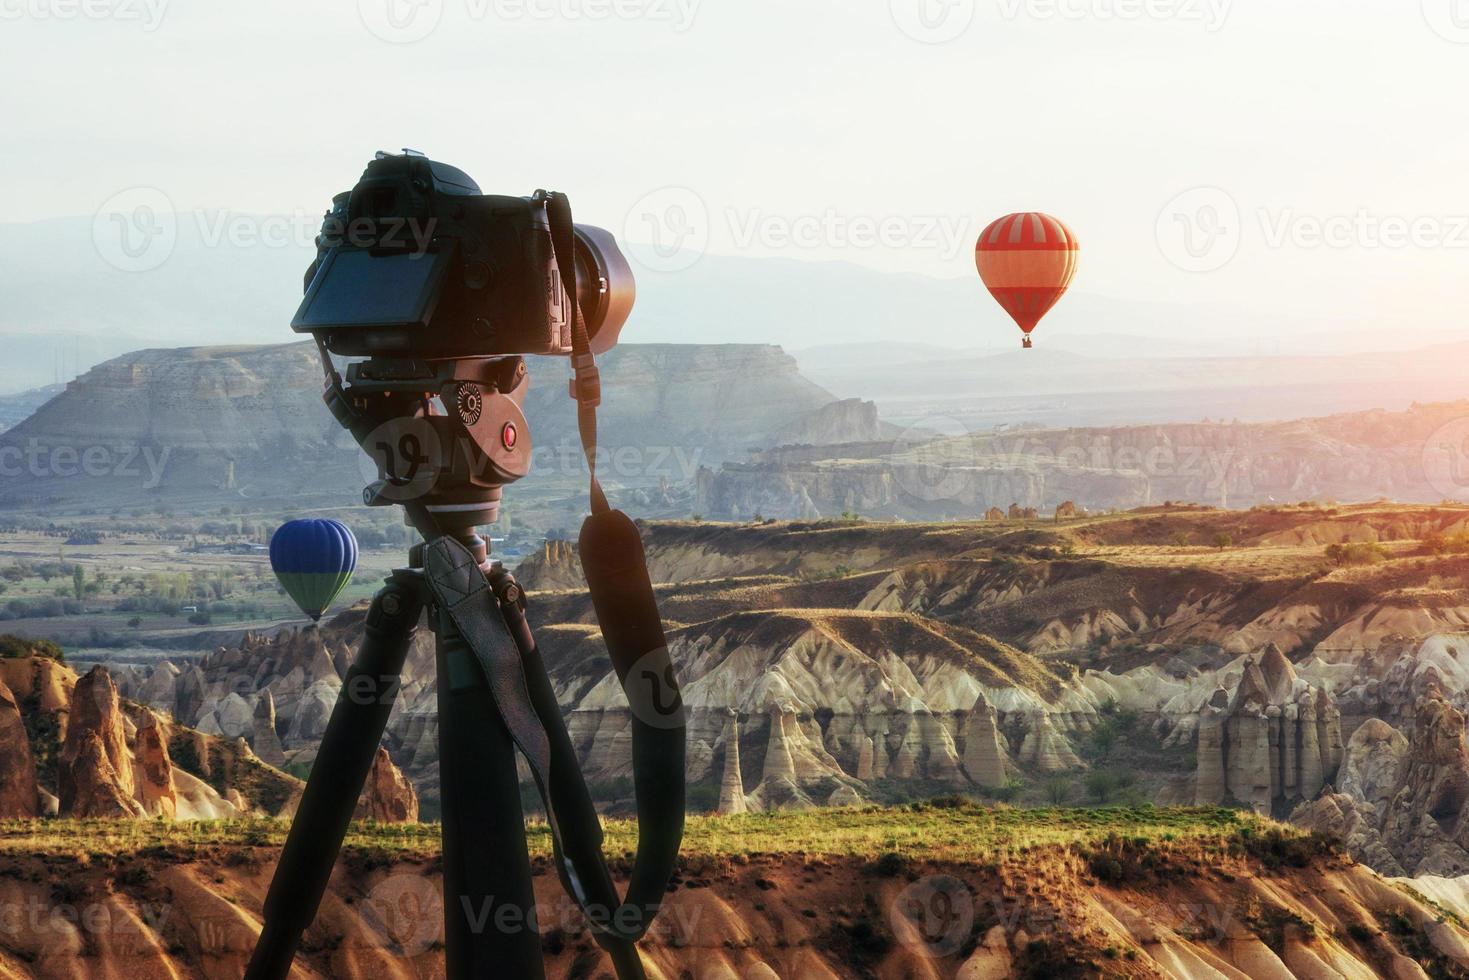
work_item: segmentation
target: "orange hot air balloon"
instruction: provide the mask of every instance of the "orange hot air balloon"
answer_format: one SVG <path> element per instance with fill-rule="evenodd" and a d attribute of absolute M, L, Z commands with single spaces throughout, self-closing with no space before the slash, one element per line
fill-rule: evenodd
<path fill-rule="evenodd" d="M 1032 212 L 1011 214 L 992 223 L 982 232 L 976 246 L 976 264 L 980 275 L 990 292 L 1024 332 L 1023 348 L 1032 348 L 1031 332 L 1066 292 L 1076 271 L 1079 245 L 1075 236 L 1064 223 L 1046 214 Z"/>

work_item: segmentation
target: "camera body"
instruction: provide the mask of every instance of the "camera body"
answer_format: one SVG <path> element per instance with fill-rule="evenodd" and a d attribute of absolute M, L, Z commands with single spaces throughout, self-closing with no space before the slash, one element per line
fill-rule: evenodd
<path fill-rule="evenodd" d="M 352 191 L 336 196 L 317 239 L 318 257 L 307 272 L 305 297 L 291 325 L 296 332 L 313 334 L 338 356 L 441 358 L 488 357 L 519 354 L 570 355 L 572 351 L 571 289 L 575 290 L 593 354 L 613 347 L 636 298 L 633 275 L 611 234 L 599 228 L 573 224 L 575 283 L 564 282 L 553 244 L 549 194 L 541 190 L 528 197 L 484 195 L 473 179 L 458 169 L 406 150 L 402 155 L 378 153 Z"/>

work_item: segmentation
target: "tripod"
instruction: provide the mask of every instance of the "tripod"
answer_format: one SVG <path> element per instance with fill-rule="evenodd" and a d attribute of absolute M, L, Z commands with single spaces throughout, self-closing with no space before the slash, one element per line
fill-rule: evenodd
<path fill-rule="evenodd" d="M 346 387 L 328 364 L 327 404 L 364 447 L 375 449 L 384 478 L 366 489 L 368 505 L 400 504 L 425 541 L 411 549 L 408 567 L 396 570 L 370 607 L 362 646 L 345 678 L 264 905 L 265 925 L 246 973 L 247 980 L 285 978 L 304 932 L 313 920 L 395 699 L 406 654 L 423 611 L 435 631 L 443 828 L 446 973 L 449 978 L 540 978 L 544 975 L 515 755 L 524 757 L 545 806 L 559 877 L 623 980 L 646 977 L 634 944 L 653 921 L 677 859 L 684 817 L 684 715 L 638 531 L 629 517 L 610 508 L 593 477 L 592 512 L 583 525 L 579 547 L 591 595 L 611 661 L 629 704 L 640 842 L 625 898 L 620 898 L 603 856 L 601 826 L 526 615 L 523 591 L 473 530 L 496 519 L 503 483 L 518 478 L 529 455 L 529 432 L 515 398 L 526 374 L 519 358 L 446 361 L 405 372 L 401 363 L 354 363 Z M 493 908 L 514 907 L 514 928 L 500 928 Z M 435 415 L 426 388 L 459 411 Z M 405 420 L 396 415 L 407 403 L 417 414 Z"/>
<path fill-rule="evenodd" d="M 439 737 L 443 814 L 446 972 L 449 977 L 542 977 L 541 939 L 533 921 L 534 897 L 515 760 L 515 729 L 537 728 L 547 736 L 543 747 L 554 782 L 548 814 L 559 823 L 559 836 L 577 842 L 558 862 L 572 892 L 611 920 L 617 906 L 595 905 L 592 896 L 616 895 L 604 864 L 588 883 L 580 881 L 588 853 L 601 853 L 601 829 L 525 613 L 524 593 L 511 575 L 488 558 L 482 539 L 466 535 L 413 549 L 409 567 L 395 571 L 368 611 L 365 640 L 344 681 L 265 903 L 265 928 L 246 974 L 248 978 L 286 977 L 303 933 L 315 915 L 398 690 L 400 670 L 424 608 L 437 634 Z M 630 938 L 606 932 L 599 937 L 622 977 L 645 975 Z M 495 700 L 523 679 L 523 698 L 509 693 L 510 703 L 526 714 L 507 722 Z M 492 928 L 488 911 L 501 905 L 518 909 L 515 929 Z M 494 691 L 486 666 L 502 672 L 512 660 L 517 666 Z M 463 634 L 464 624 L 479 629 L 473 642 Z M 647 900 L 630 892 L 629 903 Z"/>

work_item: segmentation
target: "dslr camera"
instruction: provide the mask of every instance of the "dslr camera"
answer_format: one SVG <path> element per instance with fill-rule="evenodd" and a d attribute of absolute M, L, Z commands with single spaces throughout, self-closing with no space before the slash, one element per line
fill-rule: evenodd
<path fill-rule="evenodd" d="M 564 282 L 553 244 L 552 194 L 541 190 L 527 197 L 486 195 L 464 171 L 406 149 L 402 154 L 378 153 L 352 191 L 336 195 L 317 239 L 318 256 L 307 272 L 305 297 L 291 324 L 296 333 L 313 333 L 334 355 L 435 359 L 493 357 L 524 354 L 570 355 L 572 351 L 571 289 L 584 319 L 592 354 L 604 353 L 614 345 L 635 301 L 635 279 L 613 236 L 602 228 L 573 224 L 575 283 Z"/>

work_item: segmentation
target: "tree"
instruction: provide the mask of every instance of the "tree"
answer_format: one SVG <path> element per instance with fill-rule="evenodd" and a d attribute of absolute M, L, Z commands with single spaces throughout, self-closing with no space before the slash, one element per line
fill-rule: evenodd
<path fill-rule="evenodd" d="M 79 601 L 84 598 L 86 591 L 85 570 L 80 564 L 73 567 L 72 577 L 73 591 L 75 598 Z"/>
<path fill-rule="evenodd" d="M 1234 544 L 1233 538 L 1230 534 L 1221 531 L 1216 533 L 1213 537 L 1212 542 L 1216 549 L 1222 551 L 1230 547 Z"/>
<path fill-rule="evenodd" d="M 1044 788 L 1047 798 L 1053 806 L 1062 806 L 1070 799 L 1074 787 L 1073 780 L 1064 773 L 1054 773 L 1045 780 Z"/>

